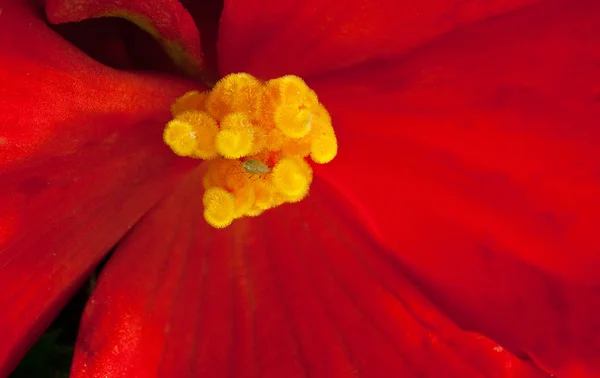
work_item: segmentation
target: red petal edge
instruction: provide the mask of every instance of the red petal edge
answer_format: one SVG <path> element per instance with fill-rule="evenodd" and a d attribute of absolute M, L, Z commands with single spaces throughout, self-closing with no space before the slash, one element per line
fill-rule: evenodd
<path fill-rule="evenodd" d="M 528 355 L 557 377 L 600 377 L 600 240 L 597 236 L 600 208 L 600 133 L 598 127 L 600 106 L 600 4 L 592 0 L 577 1 L 551 1 L 473 25 L 439 39 L 401 59 L 345 71 L 310 81 L 331 113 L 339 136 L 340 154 L 331 164 L 317 167 L 316 172 L 358 204 L 381 242 L 389 246 L 418 280 L 432 300 L 448 312 L 462 327 L 483 333 L 519 354 Z"/>
<path fill-rule="evenodd" d="M 263 78 L 272 78 L 288 74 L 294 74 L 306 77 L 330 72 L 351 66 L 397 56 L 459 26 L 507 12 L 532 3 L 538 0 L 497 0 L 475 1 L 449 0 L 356 0 L 334 1 L 310 0 L 280 0 L 271 2 L 266 7 L 261 0 L 225 0 L 220 25 L 218 44 L 220 70 L 223 75 L 233 72 L 248 72 Z"/>
<path fill-rule="evenodd" d="M 76 348 L 72 373 L 74 378 L 95 376 L 200 377 L 357 377 L 382 378 L 410 376 L 476 377 L 546 377 L 536 368 L 518 359 L 488 339 L 459 329 L 423 298 L 397 265 L 360 229 L 348 204 L 342 201 L 322 182 L 315 182 L 310 197 L 298 204 L 281 206 L 258 217 L 241 220 L 224 230 L 210 228 L 202 218 L 201 171 L 187 178 L 178 191 L 149 213 L 120 246 L 104 270 L 85 312 Z"/>
<path fill-rule="evenodd" d="M 155 0 L 151 1 L 143 0 L 46 0 L 46 10 L 48 18 L 52 23 L 60 23 L 80 21 L 91 18 L 106 17 L 122 17 L 134 23 L 151 34 L 162 46 L 176 64 L 186 73 L 197 78 L 202 78 L 204 66 L 199 33 L 191 16 L 178 0 Z"/>
<path fill-rule="evenodd" d="M 161 129 L 169 117 L 168 108 L 173 99 L 190 88 L 190 84 L 157 77 L 123 74 L 95 63 L 49 29 L 43 21 L 43 11 L 26 2 L 16 0 L 3 4 L 0 27 L 0 110 L 0 277 L 0 376 L 7 375 L 76 289 L 82 280 L 107 251 L 163 194 L 188 167 L 187 163 L 174 157 L 162 142 Z"/>

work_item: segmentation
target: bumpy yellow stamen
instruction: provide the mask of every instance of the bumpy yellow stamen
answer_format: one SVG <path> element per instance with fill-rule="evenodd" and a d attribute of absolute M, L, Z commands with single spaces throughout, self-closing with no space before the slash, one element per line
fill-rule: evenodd
<path fill-rule="evenodd" d="M 178 99 L 171 108 L 174 119 L 167 124 L 164 131 L 164 141 L 177 155 L 207 160 L 208 165 L 203 181 L 205 191 L 203 199 L 205 220 L 212 226 L 218 228 L 227 227 L 234 219 L 246 216 L 256 216 L 268 209 L 287 203 L 298 202 L 308 195 L 314 172 L 306 160 L 309 156 L 314 162 L 322 164 L 331 161 L 337 153 L 338 145 L 328 112 L 319 101 L 317 95 L 297 76 L 287 76 L 263 82 L 248 74 L 240 73 L 229 75 L 220 80 L 210 92 L 188 92 Z"/>
<path fill-rule="evenodd" d="M 205 208 L 204 212 L 204 216 L 207 222 L 214 227 L 219 228 L 223 228 L 229 225 L 234 220 L 235 204 L 235 200 L 234 195 L 222 188 L 214 187 L 206 190 L 203 197 L 203 204 Z"/>
<path fill-rule="evenodd" d="M 186 93 L 175 101 L 175 102 L 171 107 L 171 111 L 174 117 L 183 112 L 189 110 L 204 110 L 204 104 L 209 92 L 190 91 Z"/>
<path fill-rule="evenodd" d="M 254 136 L 253 128 L 248 117 L 243 113 L 236 112 L 226 115 L 220 123 L 221 130 L 216 137 L 216 144 L 217 150 L 221 156 L 230 159 L 237 159 L 249 155 L 253 148 Z"/>
<path fill-rule="evenodd" d="M 218 81 L 208 96 L 205 103 L 206 111 L 220 122 L 227 114 L 238 112 L 251 114 L 255 105 L 261 98 L 263 90 L 263 85 L 259 80 L 248 74 L 242 73 L 237 74 L 230 74 Z"/>
<path fill-rule="evenodd" d="M 197 140 L 197 136 L 192 124 L 175 119 L 167 123 L 163 135 L 164 142 L 169 145 L 175 154 L 182 156 L 192 156 Z"/>
<path fill-rule="evenodd" d="M 295 157 L 285 157 L 280 160 L 273 169 L 272 178 L 274 184 L 277 190 L 286 198 L 291 202 L 296 202 L 305 197 L 308 193 L 311 181 L 312 181 L 312 170 L 303 159 Z"/>
<path fill-rule="evenodd" d="M 311 131 L 313 114 L 308 109 L 299 109 L 298 106 L 292 105 L 286 105 L 277 109 L 275 113 L 275 123 L 285 136 L 296 139 L 306 136 Z"/>
<path fill-rule="evenodd" d="M 235 200 L 234 205 L 234 214 L 235 218 L 239 218 L 245 215 L 252 208 L 255 203 L 256 199 L 254 187 L 250 185 L 237 189 L 233 192 Z"/>
<path fill-rule="evenodd" d="M 313 160 L 317 163 L 323 164 L 329 162 L 336 156 L 337 152 L 337 141 L 335 135 L 327 134 L 326 134 L 315 137 L 313 140 L 310 147 L 310 155 Z"/>
<path fill-rule="evenodd" d="M 215 139 L 219 130 L 218 125 L 215 120 L 203 111 L 193 110 L 181 111 L 172 121 L 166 125 L 163 135 L 164 142 L 178 155 L 206 159 L 210 159 L 217 156 L 217 152 L 215 144 Z"/>

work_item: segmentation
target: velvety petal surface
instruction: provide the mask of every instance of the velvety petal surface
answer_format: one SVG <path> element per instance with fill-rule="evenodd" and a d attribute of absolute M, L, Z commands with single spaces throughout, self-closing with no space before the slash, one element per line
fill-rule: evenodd
<path fill-rule="evenodd" d="M 198 78 L 203 77 L 204 64 L 198 31 L 192 18 L 178 0 L 108 0 L 46 0 L 46 11 L 49 20 L 53 23 L 75 22 L 93 18 L 106 17 L 120 17 L 129 20 L 152 35 L 163 47 L 176 64 L 188 74 Z"/>
<path fill-rule="evenodd" d="M 219 66 L 222 74 L 245 71 L 263 78 L 270 78 L 292 73 L 303 76 L 325 73 L 366 62 L 397 56 L 443 33 L 474 21 L 480 20 L 500 14 L 537 2 L 537 0 L 424 0 L 420 1 L 400 0 L 358 0 L 336 1 L 307 0 L 303 1 L 281 0 L 270 2 L 267 7 L 261 0 L 225 0 L 220 26 L 218 43 L 219 53 Z"/>
<path fill-rule="evenodd" d="M 0 376 L 7 375 L 68 299 L 88 273 L 102 257 L 164 193 L 188 166 L 186 161 L 174 158 L 162 141 L 162 127 L 169 117 L 169 106 L 173 99 L 190 88 L 190 84 L 150 75 L 143 76 L 119 72 L 97 64 L 49 29 L 43 20 L 43 10 L 31 2 L 11 1 L 2 3 L 0 28 L 0 191 L 0 310 Z"/>
<path fill-rule="evenodd" d="M 216 74 L 215 82 L 220 76 L 218 73 L 217 50 L 217 39 L 219 28 L 219 24 L 224 3 L 223 0 L 180 0 L 181 3 L 191 15 L 199 31 L 202 45 L 202 49 L 207 71 L 212 72 Z"/>
<path fill-rule="evenodd" d="M 483 333 L 519 354 L 528 355 L 557 377 L 600 377 L 600 242 L 597 236 L 600 206 L 600 29 L 600 4 L 587 1 L 550 1 L 491 20 L 482 21 L 423 46 L 404 58 L 315 78 L 311 83 L 331 113 L 339 134 L 340 152 L 335 161 L 316 171 L 357 203 L 375 234 L 406 265 L 435 302 L 448 312 L 462 327 Z"/>
<path fill-rule="evenodd" d="M 349 205 L 322 182 L 315 182 L 310 196 L 299 204 L 282 206 L 257 217 L 237 221 L 227 229 L 217 230 L 207 225 L 202 216 L 201 176 L 199 171 L 188 177 L 179 189 L 150 212 L 121 244 L 105 268 L 85 311 L 76 348 L 72 376 L 77 377 L 296 377 L 488 377 L 546 377 L 544 373 L 482 336 L 460 330 L 423 297 L 390 255 L 379 248 L 367 232 L 362 229 Z"/>

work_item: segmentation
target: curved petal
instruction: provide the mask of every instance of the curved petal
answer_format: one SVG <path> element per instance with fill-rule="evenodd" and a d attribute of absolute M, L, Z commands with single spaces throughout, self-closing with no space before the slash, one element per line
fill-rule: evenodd
<path fill-rule="evenodd" d="M 220 25 L 218 45 L 220 72 L 226 74 L 233 72 L 248 72 L 258 77 L 271 78 L 289 74 L 295 74 L 305 77 L 402 54 L 436 36 L 468 23 L 504 13 L 538 0 L 497 0 L 475 1 L 449 0 L 424 0 L 420 1 L 404 0 L 358 0 L 336 1 L 307 0 L 303 1 L 281 0 L 264 5 L 260 0 L 225 0 Z"/>
<path fill-rule="evenodd" d="M 600 203 L 600 130 L 597 123 L 600 118 L 600 6 L 596 1 L 552 1 L 475 25 L 440 39 L 403 60 L 327 76 L 313 85 L 330 111 L 339 132 L 340 155 L 330 164 L 318 168 L 318 173 L 359 204 L 380 241 L 392 248 L 440 305 L 447 309 L 462 326 L 481 332 L 515 351 L 528 354 L 558 377 L 599 377 L 600 314 L 600 242 L 598 238 Z"/>
<path fill-rule="evenodd" d="M 134 0 L 46 0 L 46 12 L 49 20 L 53 23 L 62 23 L 80 21 L 91 18 L 106 17 L 122 17 L 132 22 L 149 33 L 160 43 L 171 58 L 182 70 L 191 75 L 198 78 L 202 77 L 202 72 L 204 65 L 199 34 L 193 19 L 178 0 L 162 0 L 158 1 Z"/>
<path fill-rule="evenodd" d="M 168 108 L 173 99 L 190 88 L 189 84 L 157 77 L 123 74 L 95 63 L 51 31 L 41 19 L 40 10 L 29 3 L 16 0 L 3 4 L 0 27 L 0 110 L 0 284 L 0 376 L 7 375 L 30 345 L 49 323 L 92 268 L 119 239 L 162 195 L 188 165 L 174 157 L 162 142 L 161 131 L 169 116 Z"/>
<path fill-rule="evenodd" d="M 221 15 L 223 8 L 223 0 L 204 0 L 200 1 L 194 0 L 181 0 L 182 4 L 193 18 L 200 33 L 202 48 L 206 65 L 209 72 L 213 72 L 217 74 L 217 79 L 221 76 L 218 74 L 217 39 L 219 31 L 219 26 Z"/>
<path fill-rule="evenodd" d="M 120 377 L 130 376 L 207 377 L 382 377 L 421 376 L 468 377 L 545 377 L 543 373 L 529 363 L 522 361 L 481 336 L 460 330 L 419 294 L 415 287 L 358 225 L 348 203 L 341 201 L 321 182 L 314 183 L 312 194 L 299 204 L 279 207 L 256 218 L 237 221 L 226 230 L 216 230 L 206 225 L 202 217 L 201 176 L 197 174 L 189 177 L 177 191 L 147 215 L 121 245 L 102 273 L 99 283 L 85 311 L 76 348 L 72 377 L 82 377 L 110 375 Z"/>

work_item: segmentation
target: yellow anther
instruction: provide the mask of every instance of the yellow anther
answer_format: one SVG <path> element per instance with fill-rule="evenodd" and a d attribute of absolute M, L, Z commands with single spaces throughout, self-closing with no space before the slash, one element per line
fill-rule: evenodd
<path fill-rule="evenodd" d="M 304 160 L 300 158 L 291 157 L 287 157 L 281 159 L 273 169 L 272 178 L 274 184 L 277 190 L 287 198 L 290 202 L 296 202 L 305 197 L 308 193 L 310 185 L 312 181 L 312 170 Z"/>
<path fill-rule="evenodd" d="M 182 96 L 178 98 L 175 102 L 171 107 L 171 112 L 174 117 L 183 112 L 189 110 L 204 110 L 204 104 L 207 96 L 209 92 L 189 91 Z"/>
<path fill-rule="evenodd" d="M 207 159 L 214 158 L 217 154 L 215 143 L 215 138 L 218 131 L 218 126 L 215 120 L 206 113 L 202 111 L 197 111 L 189 110 L 178 114 L 176 118 L 168 123 L 164 130 L 163 137 L 164 142 L 178 155 Z"/>
<path fill-rule="evenodd" d="M 284 76 L 264 83 L 248 74 L 231 74 L 221 79 L 209 93 L 189 92 L 176 101 L 172 108 L 174 119 L 165 126 L 164 139 L 177 155 L 210 160 L 203 178 L 205 218 L 208 223 L 215 227 L 226 227 L 236 218 L 259 215 L 264 211 L 287 202 L 296 202 L 308 195 L 313 176 L 312 169 L 306 160 L 310 156 L 317 164 L 331 161 L 337 153 L 337 142 L 329 114 L 319 101 L 317 95 L 297 76 Z"/>
<path fill-rule="evenodd" d="M 259 101 L 262 95 L 264 85 L 259 80 L 248 74 L 242 73 L 228 75 L 219 80 L 208 96 L 205 103 L 206 110 L 214 117 L 220 121 L 228 114 L 236 112 L 240 112 L 249 114 L 252 113 L 256 105 Z"/>
<path fill-rule="evenodd" d="M 231 169 L 229 169 L 224 177 L 225 186 L 229 189 L 235 191 L 239 190 L 243 188 L 251 185 L 249 184 L 251 179 L 244 171 L 241 167 L 239 161 L 235 160 L 226 160 L 235 163 Z"/>
<path fill-rule="evenodd" d="M 234 218 L 235 200 L 233 194 L 222 188 L 214 187 L 206 190 L 203 197 L 204 215 L 205 220 L 212 226 L 218 228 L 223 228 L 228 226 L 232 222 Z"/>
<path fill-rule="evenodd" d="M 197 141 L 197 135 L 192 124 L 175 119 L 166 124 L 163 134 L 163 140 L 172 150 L 176 154 L 180 156 L 192 156 L 194 152 Z"/>
<path fill-rule="evenodd" d="M 311 145 L 310 141 L 298 140 L 292 140 L 287 142 L 280 148 L 284 155 L 294 156 L 305 157 L 309 155 L 311 151 Z"/>
<path fill-rule="evenodd" d="M 290 138 L 299 139 L 307 135 L 311 131 L 313 120 L 313 115 L 308 108 L 300 109 L 296 106 L 292 105 L 284 105 L 277 108 L 274 115 L 274 120 L 275 124 L 284 135 Z"/>
<path fill-rule="evenodd" d="M 285 143 L 289 138 L 286 138 L 284 134 L 278 129 L 272 129 L 267 131 L 266 136 L 264 140 L 264 145 L 263 150 L 272 151 L 279 151 Z"/>
<path fill-rule="evenodd" d="M 213 187 L 226 187 L 226 180 L 228 176 L 228 170 L 230 169 L 229 162 L 233 163 L 233 161 L 228 160 L 217 157 L 216 159 L 211 160 L 209 164 L 207 164 L 207 169 L 204 175 L 203 180 L 203 185 L 205 189 Z"/>
<path fill-rule="evenodd" d="M 238 190 L 247 185 L 248 178 L 243 174 L 243 170 L 240 167 L 240 163 L 238 160 L 218 158 L 210 163 L 206 176 L 210 176 L 210 183 L 214 186 L 223 187 L 230 191 Z"/>
<path fill-rule="evenodd" d="M 221 122 L 221 131 L 217 134 L 216 141 L 217 150 L 221 156 L 230 159 L 237 159 L 249 155 L 254 146 L 254 134 L 252 126 L 247 115 L 243 113 L 232 113 L 225 116 Z"/>
<path fill-rule="evenodd" d="M 226 130 L 222 130 L 217 134 L 216 143 L 217 150 L 221 156 L 230 159 L 237 159 L 248 155 L 252 149 L 253 143 L 253 136 L 247 130 L 239 130 L 230 129 Z"/>
<path fill-rule="evenodd" d="M 273 204 L 273 194 L 274 188 L 269 182 L 261 181 L 257 181 L 253 183 L 253 187 L 255 194 L 255 208 L 258 209 L 265 210 L 271 208 Z"/>
<path fill-rule="evenodd" d="M 327 126 L 331 127 L 331 118 L 328 111 L 325 108 L 322 104 L 318 103 L 315 105 L 310 107 L 313 113 L 316 117 L 319 122 L 319 123 L 329 125 Z"/>
<path fill-rule="evenodd" d="M 221 129 L 247 130 L 252 130 L 253 128 L 252 124 L 249 117 L 246 113 L 238 112 L 234 112 L 236 113 L 231 113 L 226 115 L 222 120 L 220 124 Z"/>
<path fill-rule="evenodd" d="M 278 94 L 278 100 L 282 103 L 299 106 L 309 101 L 318 103 L 315 92 L 311 90 L 301 78 L 291 75 L 287 75 L 267 82 L 267 86 L 277 88 Z"/>
<path fill-rule="evenodd" d="M 255 217 L 263 213 L 265 210 L 260 208 L 255 205 L 245 213 L 246 216 Z"/>
<path fill-rule="evenodd" d="M 310 155 L 313 161 L 322 164 L 330 162 L 336 156 L 338 149 L 337 141 L 335 135 L 328 134 L 324 134 L 316 137 L 312 142 L 310 148 Z"/>
<path fill-rule="evenodd" d="M 254 187 L 251 185 L 247 185 L 237 190 L 233 193 L 235 198 L 234 205 L 234 217 L 239 218 L 245 215 L 251 208 L 255 202 L 255 196 Z"/>

